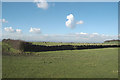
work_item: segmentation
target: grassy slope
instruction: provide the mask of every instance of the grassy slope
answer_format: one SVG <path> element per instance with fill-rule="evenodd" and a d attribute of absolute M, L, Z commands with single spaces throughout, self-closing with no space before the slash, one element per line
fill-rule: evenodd
<path fill-rule="evenodd" d="M 14 54 L 12 53 L 17 54 L 22 52 L 19 50 L 17 50 L 11 47 L 12 46 L 6 43 L 2 42 L 2 50 L 5 54 L 6 53 L 12 54 L 10 53 Z M 1 44 L 0 43 L 0 45 L 1 45 Z"/>
<path fill-rule="evenodd" d="M 99 49 L 81 50 L 76 50 L 70 51 L 72 50 L 60 51 L 56 51 L 42 52 L 34 53 L 37 55 L 31 56 L 3 56 L 3 78 L 41 78 L 45 77 L 52 78 L 77 78 L 113 78 L 118 77 L 117 73 L 118 69 L 118 49 L 116 48 L 108 48 L 104 49 Z"/>
<path fill-rule="evenodd" d="M 120 42 L 116 41 L 112 41 L 108 42 L 105 42 L 105 44 L 119 44 Z"/>

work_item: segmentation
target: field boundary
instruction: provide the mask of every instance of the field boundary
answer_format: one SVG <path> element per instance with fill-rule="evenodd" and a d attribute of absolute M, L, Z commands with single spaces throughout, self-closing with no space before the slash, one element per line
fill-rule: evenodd
<path fill-rule="evenodd" d="M 27 44 L 29 43 L 25 44 L 24 45 L 24 52 L 36 52 L 49 51 L 53 51 L 66 50 L 78 50 L 87 49 L 91 49 L 104 48 L 109 48 L 120 47 L 120 45 L 79 45 L 81 46 L 75 45 L 63 45 L 51 46 L 39 45 Z"/>
<path fill-rule="evenodd" d="M 19 40 L 4 39 L 3 41 L 2 39 L 2 53 L 5 54 L 11 54 L 15 53 L 20 54 L 26 52 L 38 52 L 49 51 L 53 51 L 68 50 L 75 50 L 90 49 L 105 48 L 113 48 L 120 47 L 120 45 L 116 44 L 91 44 L 85 45 L 87 44 L 79 45 L 51 45 L 53 46 L 43 45 L 34 44 L 31 42 L 27 42 Z"/>

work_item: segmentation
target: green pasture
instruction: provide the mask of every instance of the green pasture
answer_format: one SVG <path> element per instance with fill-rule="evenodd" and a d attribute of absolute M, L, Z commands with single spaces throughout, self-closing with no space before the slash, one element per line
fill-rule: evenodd
<path fill-rule="evenodd" d="M 2 74 L 3 78 L 117 78 L 118 76 L 118 48 L 102 48 L 100 49 L 93 49 L 77 50 L 73 50 L 55 51 L 41 52 L 33 53 L 31 53 L 35 55 L 3 55 L 2 62 L 3 62 L 2 69 L 3 70 Z"/>

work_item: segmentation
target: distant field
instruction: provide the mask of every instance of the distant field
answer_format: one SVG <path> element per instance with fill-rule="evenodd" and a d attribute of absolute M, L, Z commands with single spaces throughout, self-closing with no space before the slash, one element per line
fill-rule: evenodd
<path fill-rule="evenodd" d="M 31 42 L 32 44 L 39 45 L 44 45 L 49 46 L 62 45 L 118 45 L 118 44 L 117 40 L 116 42 L 111 42 L 99 43 L 71 43 L 73 42 L 69 43 L 57 42 Z"/>
<path fill-rule="evenodd" d="M 6 56 L 4 54 L 3 59 L 3 78 L 117 78 L 118 76 L 118 48 L 104 48 L 102 49 L 95 49 L 77 50 L 70 50 L 60 51 L 56 51 L 40 52 L 34 53 L 35 55 L 24 55 L 12 56 L 14 55 Z"/>

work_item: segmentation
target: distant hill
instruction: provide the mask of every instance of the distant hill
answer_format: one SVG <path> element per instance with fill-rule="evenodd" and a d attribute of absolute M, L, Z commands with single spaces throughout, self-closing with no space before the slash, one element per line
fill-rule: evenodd
<path fill-rule="evenodd" d="M 116 44 L 120 43 L 120 40 L 107 40 L 105 41 L 104 42 L 104 43 L 115 44 Z"/>

